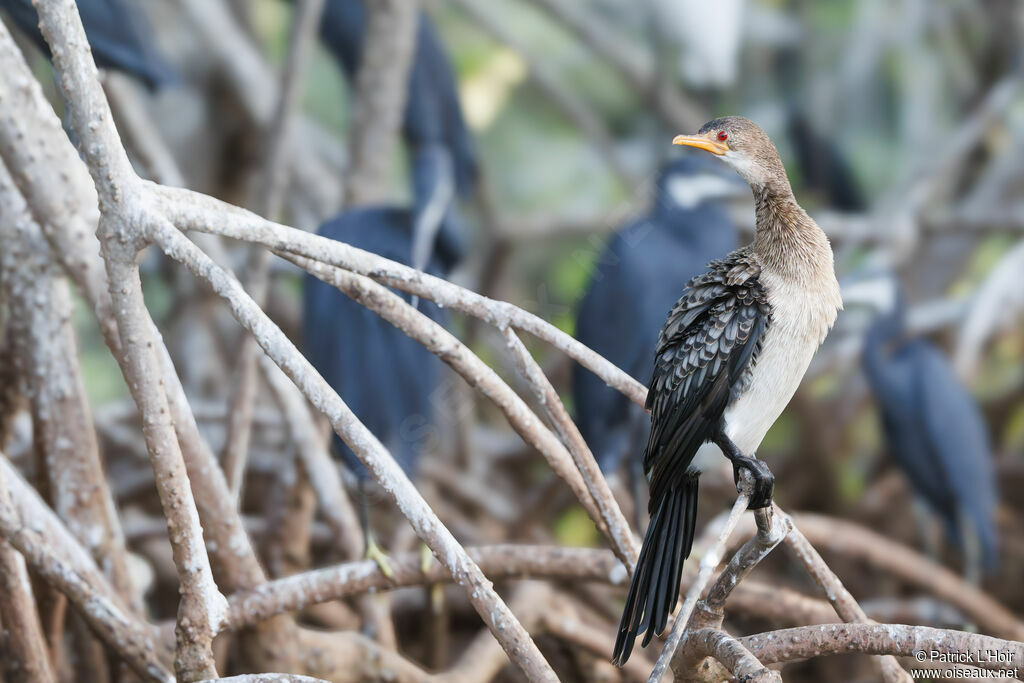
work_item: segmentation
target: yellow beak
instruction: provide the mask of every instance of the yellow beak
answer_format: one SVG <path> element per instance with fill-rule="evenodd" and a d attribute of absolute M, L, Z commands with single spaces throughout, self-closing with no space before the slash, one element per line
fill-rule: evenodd
<path fill-rule="evenodd" d="M 703 136 L 693 135 L 678 135 L 673 140 L 674 145 L 690 146 L 704 150 L 720 156 L 725 154 L 730 149 L 727 144 L 711 140 Z"/>

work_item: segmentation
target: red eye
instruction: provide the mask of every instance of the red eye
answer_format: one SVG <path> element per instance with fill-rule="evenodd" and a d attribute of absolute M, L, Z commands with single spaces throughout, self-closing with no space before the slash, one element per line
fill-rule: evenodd
<path fill-rule="evenodd" d="M 717 135 L 718 139 L 722 141 L 726 140 L 728 136 L 728 134 L 724 131 L 719 131 Z"/>

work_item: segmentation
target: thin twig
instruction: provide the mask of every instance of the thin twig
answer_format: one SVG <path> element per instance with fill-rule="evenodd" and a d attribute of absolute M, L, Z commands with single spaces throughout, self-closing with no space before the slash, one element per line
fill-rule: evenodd
<path fill-rule="evenodd" d="M 257 212 L 276 221 L 280 216 L 289 175 L 285 157 L 293 137 L 294 124 L 305 82 L 305 77 L 325 0 L 301 0 L 296 3 L 291 29 L 289 48 L 285 69 L 281 77 L 280 97 L 266 137 L 266 149 L 259 186 L 254 205 Z M 234 375 L 235 379 L 222 462 L 229 486 L 237 502 L 240 497 L 250 438 L 257 383 L 256 362 L 260 353 L 254 340 L 247 334 L 242 342 Z M 248 247 L 245 274 L 245 287 L 258 306 L 264 306 L 269 286 L 270 255 L 266 250 Z"/>
<path fill-rule="evenodd" d="M 635 538 L 585 440 L 566 410 L 554 388 L 526 347 L 511 328 L 505 328 L 505 336 L 508 348 L 512 353 L 518 370 L 530 385 L 538 402 L 542 405 L 560 439 L 572 457 L 609 530 L 613 548 L 631 574 L 639 553 Z"/>
<path fill-rule="evenodd" d="M 846 622 L 869 623 L 867 615 L 832 570 L 828 566 L 799 529 L 793 526 L 786 538 L 785 544 L 790 547 L 814 580 L 821 588 L 839 616 Z M 879 661 L 883 679 L 888 683 L 909 683 L 911 679 L 892 655 L 883 655 Z M 785 513 L 777 511 L 780 515 Z"/>

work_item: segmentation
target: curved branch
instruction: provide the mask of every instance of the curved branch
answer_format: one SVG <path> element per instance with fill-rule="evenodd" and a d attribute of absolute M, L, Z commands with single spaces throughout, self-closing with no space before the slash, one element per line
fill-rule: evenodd
<path fill-rule="evenodd" d="M 531 680 L 554 680 L 554 675 L 529 635 L 493 589 L 490 583 L 447 528 L 441 522 L 390 454 L 359 420 L 285 335 L 246 294 L 237 281 L 217 265 L 162 217 L 154 214 L 145 226 L 146 235 L 169 256 L 185 265 L 193 274 L 209 283 L 215 292 L 227 302 L 237 320 L 256 337 L 261 347 L 299 388 L 309 401 L 327 417 L 335 431 L 359 458 L 394 501 L 420 537 L 449 570 L 508 655 Z"/>
<path fill-rule="evenodd" d="M 446 363 L 501 410 L 515 431 L 542 454 L 558 476 L 565 480 L 601 533 L 607 536 L 626 566 L 633 564 L 636 553 L 628 527 L 609 490 L 603 502 L 613 507 L 608 516 L 619 523 L 616 533 L 612 533 L 603 513 L 580 471 L 574 465 L 572 456 L 549 429 L 540 422 L 526 404 L 496 373 L 442 326 L 428 318 L 398 296 L 370 279 L 336 268 L 330 268 L 312 260 L 289 256 L 292 261 L 319 279 L 336 287 L 355 301 L 375 312 Z"/>
<path fill-rule="evenodd" d="M 687 648 L 692 647 L 695 655 L 699 657 L 712 657 L 722 664 L 740 681 L 747 683 L 781 683 L 782 679 L 778 673 L 770 670 L 739 641 L 718 629 L 705 628 L 691 633 L 687 639 Z"/>
<path fill-rule="evenodd" d="M 888 654 L 903 657 L 924 657 L 924 661 L 961 661 L 968 655 L 973 656 L 975 666 L 994 672 L 1019 671 L 1020 663 L 1024 661 L 1024 643 L 1004 640 L 978 634 L 920 626 L 865 624 L 825 624 L 767 632 L 738 639 L 753 655 L 766 664 L 779 663 L 827 655 L 860 653 L 879 655 Z"/>
<path fill-rule="evenodd" d="M 480 319 L 500 329 L 510 326 L 533 335 L 569 355 L 636 404 L 644 407 L 648 389 L 619 368 L 566 333 L 537 316 L 508 303 L 491 299 L 443 280 L 346 244 L 272 222 L 246 211 L 199 193 L 149 184 L 155 194 L 163 198 L 162 207 L 170 220 L 183 229 L 222 235 L 234 239 L 258 243 L 278 252 L 288 252 L 366 276 L 383 284 L 435 302 L 442 306 Z"/>
<path fill-rule="evenodd" d="M 876 569 L 895 576 L 924 590 L 955 606 L 982 629 L 1002 637 L 1024 641 L 1024 624 L 1003 606 L 982 590 L 969 584 L 956 574 L 912 550 L 864 527 L 847 521 L 811 514 L 794 515 L 794 522 L 813 544 L 834 553 L 863 561 Z"/>
<path fill-rule="evenodd" d="M 311 571 L 268 582 L 250 591 L 237 593 L 229 598 L 229 610 L 225 628 L 235 629 L 250 625 L 284 612 L 300 610 L 312 605 L 373 591 L 391 590 L 407 586 L 424 585 L 451 580 L 450 574 L 441 566 L 432 563 L 424 572 L 420 555 L 412 553 L 390 557 L 394 578 L 388 578 L 381 573 L 379 565 L 372 561 L 353 562 Z M 554 580 L 593 581 L 623 585 L 628 576 L 613 554 L 605 550 L 513 545 L 466 548 L 467 553 L 487 576 L 495 580 L 517 578 L 548 578 Z"/>

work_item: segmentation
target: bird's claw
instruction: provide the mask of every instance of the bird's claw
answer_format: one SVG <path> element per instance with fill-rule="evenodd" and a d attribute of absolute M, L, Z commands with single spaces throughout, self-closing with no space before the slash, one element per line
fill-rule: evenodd
<path fill-rule="evenodd" d="M 774 476 L 764 461 L 750 457 L 741 456 L 733 459 L 734 480 L 738 488 L 740 481 L 740 470 L 744 469 L 751 473 L 753 480 L 753 488 L 748 506 L 749 509 L 758 509 L 770 506 L 772 502 L 774 483 Z"/>
<path fill-rule="evenodd" d="M 366 545 L 365 558 L 375 562 L 383 575 L 390 580 L 394 579 L 395 575 L 390 563 L 390 557 L 373 538 L 368 538 Z"/>

